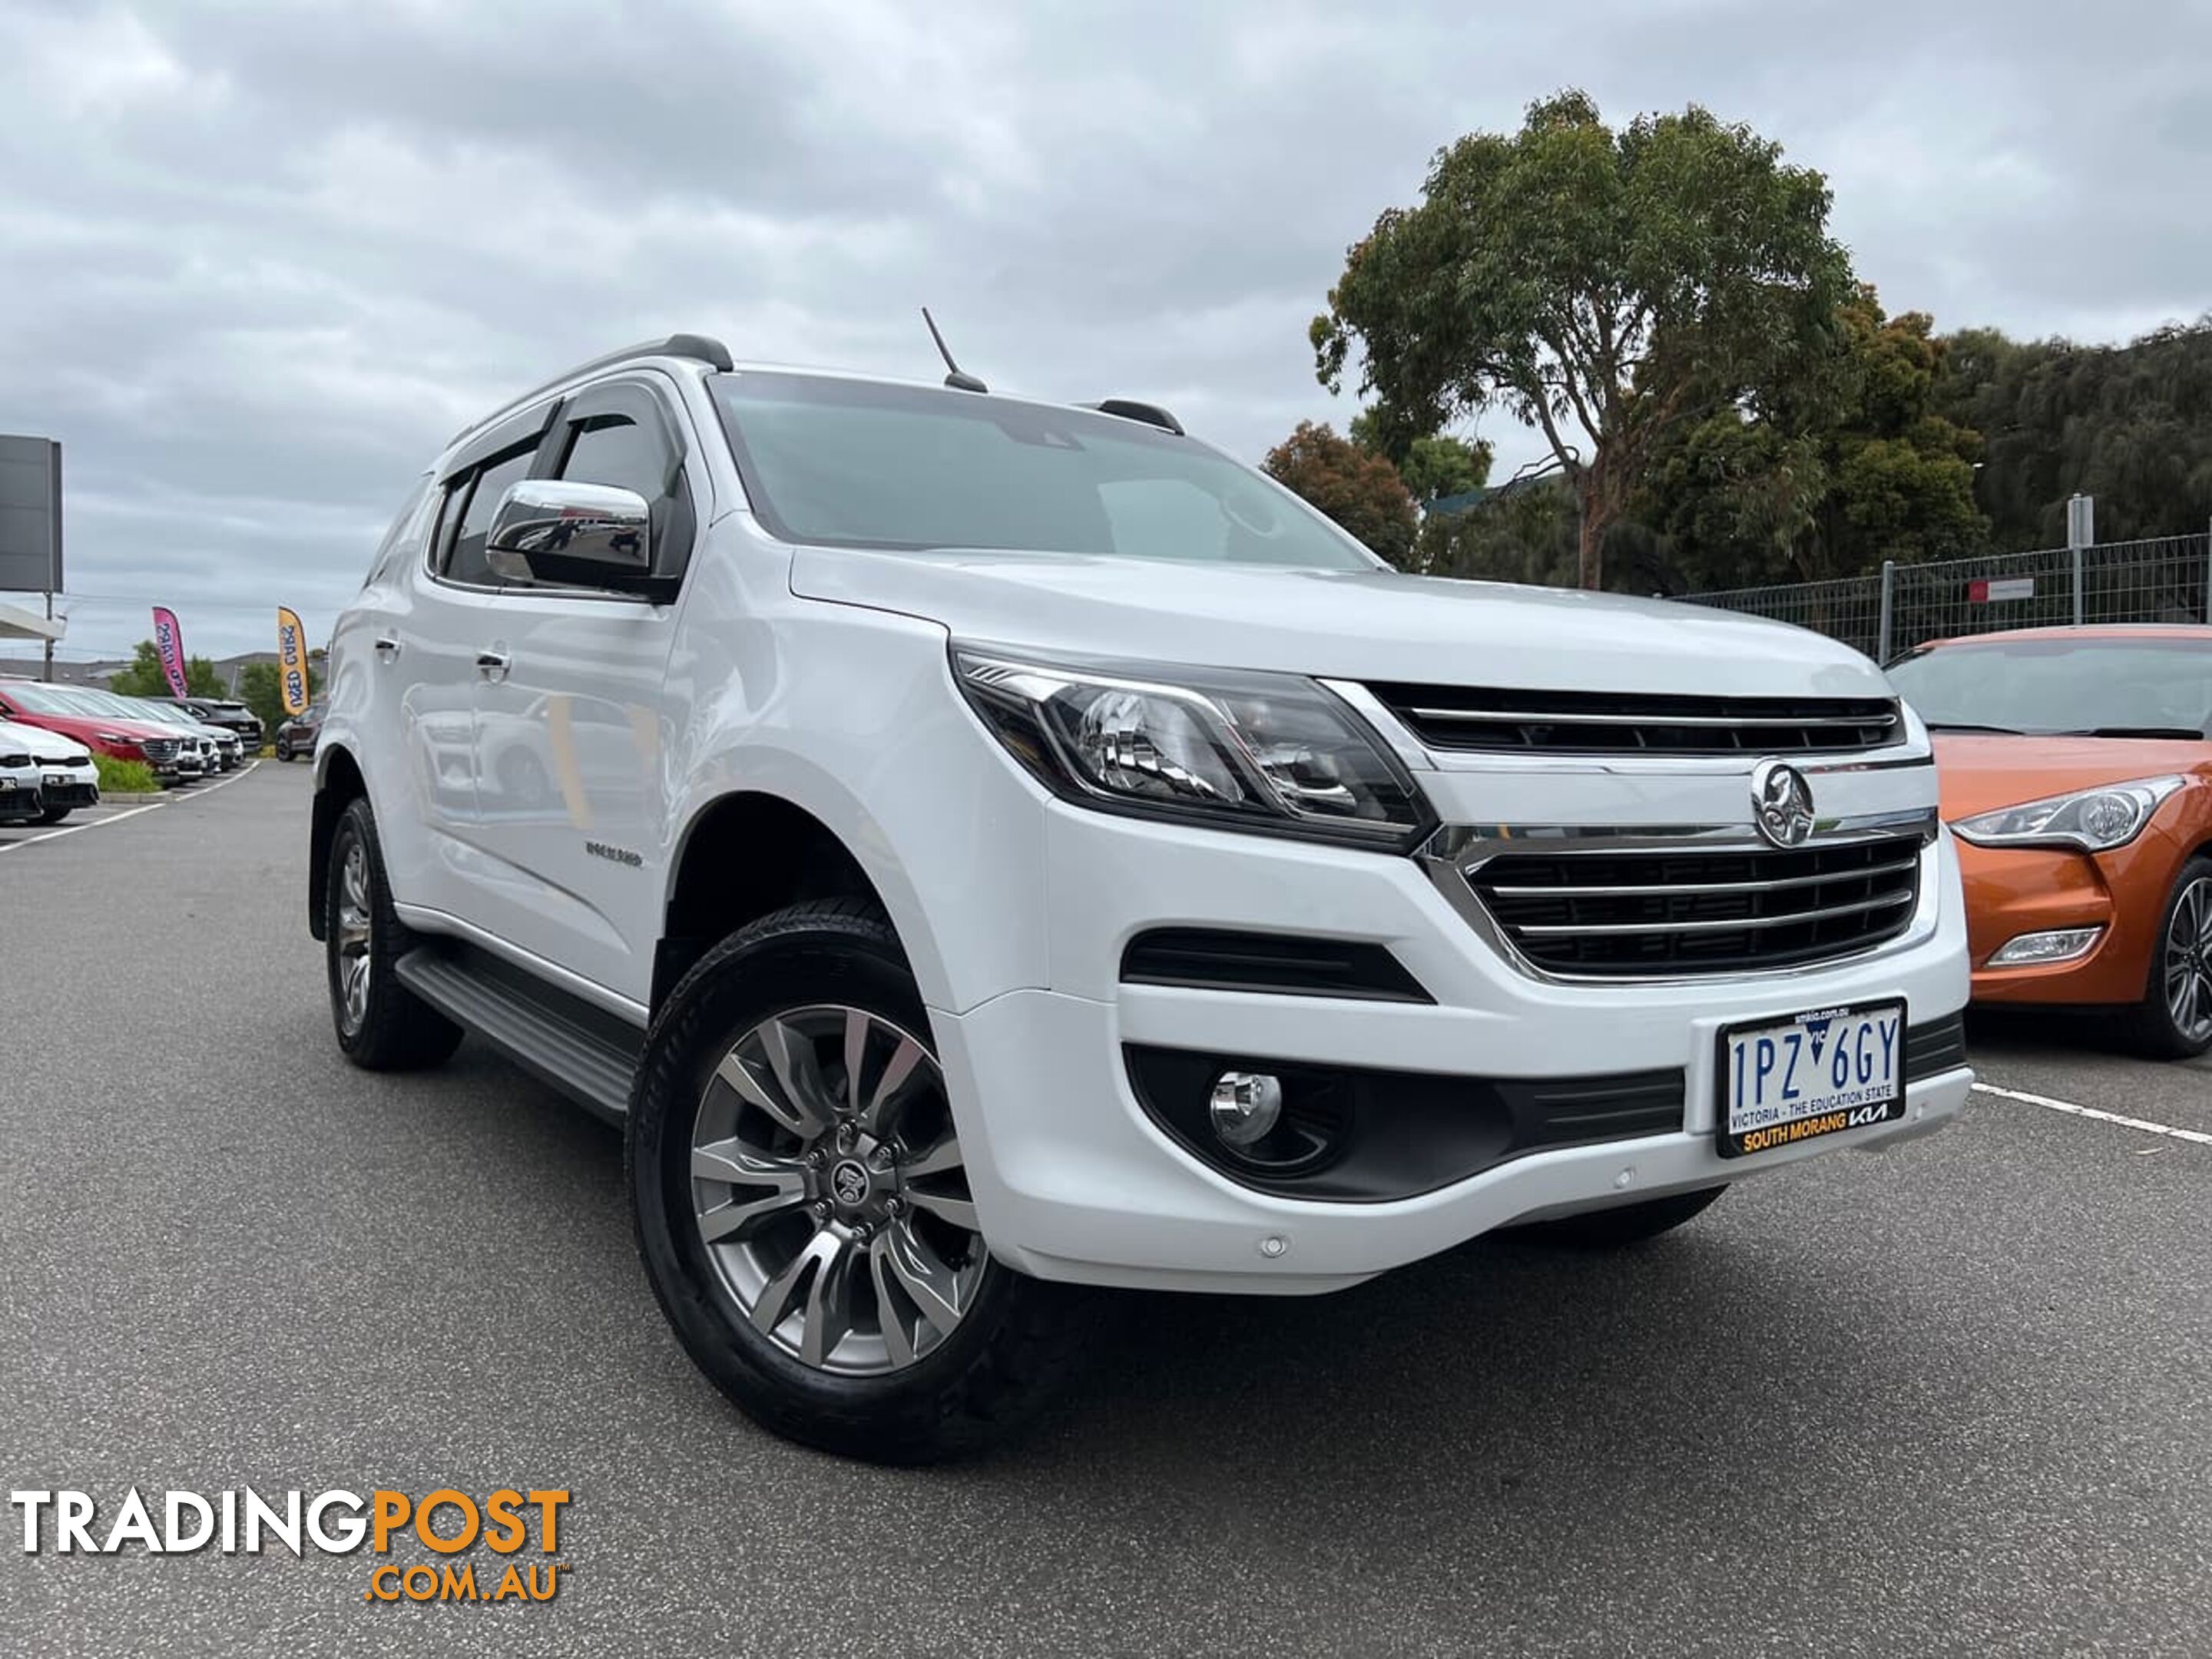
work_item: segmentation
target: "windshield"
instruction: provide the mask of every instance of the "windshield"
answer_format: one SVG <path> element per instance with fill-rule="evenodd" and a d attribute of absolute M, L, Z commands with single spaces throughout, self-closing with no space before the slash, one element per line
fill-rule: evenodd
<path fill-rule="evenodd" d="M 161 726 L 197 726 L 190 717 L 170 707 L 91 688 L 77 687 L 56 694 L 70 701 L 86 714 Z"/>
<path fill-rule="evenodd" d="M 710 383 L 757 514 L 770 531 L 787 541 L 898 550 L 972 548 L 1350 570 L 1374 569 L 1380 562 L 1281 487 L 1194 441 L 1123 417 L 1017 403 L 967 392 L 750 371 L 714 376 Z"/>
<path fill-rule="evenodd" d="M 42 693 L 52 705 L 42 712 L 93 718 L 119 719 L 143 724 L 197 727 L 190 717 L 169 707 L 89 687 L 44 688 Z"/>
<path fill-rule="evenodd" d="M 0 693 L 14 706 L 25 711 L 52 715 L 81 715 L 84 711 L 69 704 L 50 686 L 9 682 L 0 685 Z"/>
<path fill-rule="evenodd" d="M 1893 665 L 1887 672 L 1897 690 L 1931 727 L 1979 727 L 2032 733 L 2149 731 L 2202 734 L 2212 720 L 2212 632 L 2203 643 L 2174 639 L 2060 636 L 1958 642 L 1922 648 Z"/>

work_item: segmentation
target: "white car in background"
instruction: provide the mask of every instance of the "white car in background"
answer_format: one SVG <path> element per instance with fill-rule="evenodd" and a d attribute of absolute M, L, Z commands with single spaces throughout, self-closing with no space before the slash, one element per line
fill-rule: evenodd
<path fill-rule="evenodd" d="M 33 820 L 44 824 L 59 823 L 78 807 L 97 805 L 100 798 L 98 775 L 90 750 L 75 740 L 45 729 L 0 720 L 0 821 Z"/>
<path fill-rule="evenodd" d="M 207 774 L 232 770 L 243 760 L 241 739 L 235 732 L 204 722 L 178 706 L 160 699 L 121 696 L 117 694 L 102 692 L 96 695 L 122 706 L 112 712 L 128 712 L 129 718 L 175 727 L 195 740 Z"/>

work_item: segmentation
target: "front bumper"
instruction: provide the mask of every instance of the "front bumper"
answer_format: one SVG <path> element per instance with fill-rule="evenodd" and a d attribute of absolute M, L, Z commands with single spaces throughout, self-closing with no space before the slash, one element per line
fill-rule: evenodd
<path fill-rule="evenodd" d="M 1960 842 L 1959 854 L 1970 919 L 1973 1000 L 1990 1005 L 2091 1006 L 2135 1003 L 2145 994 L 2154 950 L 2173 878 L 2188 850 L 2156 828 L 2126 847 L 2100 855 L 2055 848 L 1990 848 Z M 2046 965 L 1992 967 L 1990 959 L 2008 942 L 2026 934 L 2088 927 L 2102 930 L 2088 952 L 2071 961 Z"/>
<path fill-rule="evenodd" d="M 97 768 L 87 765 L 80 767 L 40 767 L 40 785 L 43 805 L 48 808 L 77 809 L 96 805 L 100 799 Z"/>
<path fill-rule="evenodd" d="M 1965 914 L 1948 835 L 1928 848 L 1919 915 L 1903 939 L 1850 961 L 1746 976 L 1583 985 L 1549 981 L 1516 967 L 1485 939 L 1412 859 L 1102 817 L 1055 803 L 1047 805 L 1051 984 L 1013 990 L 934 1020 L 984 1231 L 1002 1259 L 1041 1277 L 1128 1286 L 1309 1293 L 1348 1285 L 1504 1224 L 1753 1176 L 1838 1149 L 1882 1147 L 1939 1127 L 1965 1103 L 1972 1074 L 1960 1065 L 1911 1083 L 1904 1118 L 1727 1161 L 1714 1148 L 1718 1032 L 1729 1024 L 1901 995 L 1916 1027 L 1954 1014 L 1967 1000 Z M 1138 1100 L 1124 1062 L 1124 1044 L 1231 1053 L 1321 1065 L 1509 1080 L 1677 1070 L 1683 1077 L 1680 1126 L 1667 1133 L 1535 1151 L 1418 1195 L 1380 1202 L 1322 1201 L 1259 1191 L 1204 1164 L 1164 1133 Z M 1121 983 L 1118 965 L 1135 933 L 1162 926 L 1291 933 L 1384 946 L 1435 999 L 1434 1006 Z"/>

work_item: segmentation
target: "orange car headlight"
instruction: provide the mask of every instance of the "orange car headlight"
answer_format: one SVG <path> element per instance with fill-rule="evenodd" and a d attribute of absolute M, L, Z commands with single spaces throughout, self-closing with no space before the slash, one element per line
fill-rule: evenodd
<path fill-rule="evenodd" d="M 2147 825 L 2160 804 L 2185 784 L 2180 775 L 2165 775 L 2107 785 L 1994 810 L 1955 821 L 1951 827 L 1962 839 L 1983 847 L 2054 847 L 2097 853 L 2112 850 L 2134 840 Z"/>

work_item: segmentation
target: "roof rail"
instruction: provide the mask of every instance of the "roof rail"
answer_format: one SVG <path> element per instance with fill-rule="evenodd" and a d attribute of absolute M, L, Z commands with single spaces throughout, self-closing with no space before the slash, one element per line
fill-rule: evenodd
<path fill-rule="evenodd" d="M 684 357 L 701 362 L 720 372 L 731 372 L 734 362 L 725 343 L 713 337 L 690 332 L 677 332 L 661 340 L 646 341 L 605 354 L 574 367 L 512 399 L 498 410 L 464 428 L 452 441 L 456 441 L 510 410 L 529 403 L 576 377 L 635 360 L 659 356 Z"/>
<path fill-rule="evenodd" d="M 1148 424 L 1177 435 L 1187 435 L 1182 424 L 1171 412 L 1158 405 L 1135 400 L 1116 398 L 1080 406 Z"/>

